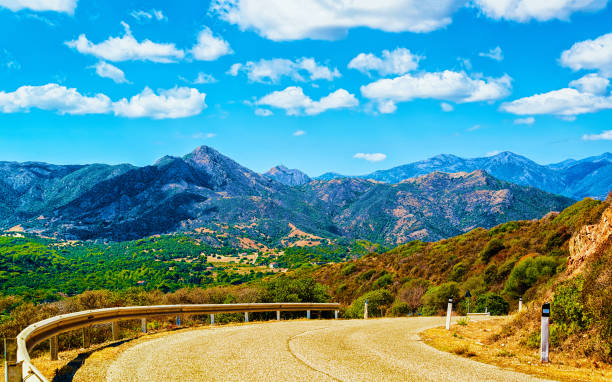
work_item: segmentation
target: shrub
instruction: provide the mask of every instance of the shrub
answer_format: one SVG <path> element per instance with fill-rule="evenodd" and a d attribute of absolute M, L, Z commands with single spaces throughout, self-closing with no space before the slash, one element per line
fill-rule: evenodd
<path fill-rule="evenodd" d="M 369 281 L 369 279 L 377 272 L 373 269 L 371 269 L 361 273 L 357 278 L 358 281 Z"/>
<path fill-rule="evenodd" d="M 554 275 L 558 264 L 556 258 L 545 256 L 538 256 L 536 257 L 528 258 L 520 262 L 514 266 L 507 281 L 506 280 L 504 291 L 515 297 L 521 296 L 538 281 L 541 277 L 549 277 Z"/>
<path fill-rule="evenodd" d="M 463 277 L 467 271 L 468 270 L 468 266 L 469 265 L 464 262 L 460 262 L 456 264 L 455 264 L 449 276 L 449 281 L 453 281 L 460 282 Z"/>
<path fill-rule="evenodd" d="M 448 300 L 449 298 L 458 299 L 460 292 L 457 282 L 447 282 L 435 287 L 430 288 L 423 297 L 422 301 L 425 309 L 422 311 L 430 313 L 444 310 L 447 306 Z"/>
<path fill-rule="evenodd" d="M 492 284 L 498 281 L 497 277 L 498 273 L 498 269 L 496 265 L 494 264 L 490 264 L 485 268 L 484 273 L 484 279 L 487 284 Z"/>
<path fill-rule="evenodd" d="M 589 326 L 589 320 L 585 313 L 583 303 L 581 299 L 581 293 L 583 289 L 584 280 L 580 277 L 576 277 L 561 284 L 556 288 L 551 305 L 551 315 L 554 321 L 558 326 L 563 336 L 585 329 Z"/>
<path fill-rule="evenodd" d="M 502 241 L 500 239 L 494 238 L 489 241 L 483 250 L 480 255 L 481 260 L 486 263 L 494 256 L 498 253 L 505 248 Z"/>
<path fill-rule="evenodd" d="M 509 308 L 509 303 L 506 301 L 499 295 L 492 293 L 487 293 L 482 295 L 477 296 L 476 300 L 475 309 L 479 312 L 484 312 L 486 307 L 488 312 L 492 315 L 507 315 Z"/>
<path fill-rule="evenodd" d="M 329 296 L 324 286 L 316 282 L 311 278 L 301 278 L 282 275 L 282 276 L 272 279 L 266 286 L 267 292 L 267 296 L 266 300 L 270 302 L 325 302 L 329 300 Z"/>
<path fill-rule="evenodd" d="M 389 315 L 393 317 L 405 316 L 408 315 L 413 312 L 408 304 L 404 302 L 395 302 L 391 307 L 389 310 Z"/>
<path fill-rule="evenodd" d="M 383 288 L 387 286 L 393 282 L 393 274 L 385 274 L 381 276 L 373 283 L 373 288 L 378 289 Z"/>
<path fill-rule="evenodd" d="M 378 316 L 382 316 L 386 310 L 393 302 L 393 295 L 386 289 L 380 289 L 368 292 L 356 299 L 346 311 L 346 316 L 350 318 L 363 318 L 365 300 L 368 300 L 368 313 L 370 317 Z"/>
<path fill-rule="evenodd" d="M 357 266 L 353 263 L 351 263 L 345 266 L 341 269 L 341 273 L 343 276 L 347 276 L 355 271 L 356 267 Z"/>
<path fill-rule="evenodd" d="M 407 303 L 410 308 L 411 312 L 416 312 L 420 308 L 422 304 L 421 302 L 422 298 L 428 289 L 430 282 L 427 280 L 418 278 L 407 281 L 399 291 L 398 295 L 400 301 Z"/>

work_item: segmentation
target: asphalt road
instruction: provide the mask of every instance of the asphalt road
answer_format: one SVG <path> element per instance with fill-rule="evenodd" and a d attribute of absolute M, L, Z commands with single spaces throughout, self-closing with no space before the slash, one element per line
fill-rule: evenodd
<path fill-rule="evenodd" d="M 106 381 L 165 381 L 531 381 L 537 381 L 542 379 L 476 362 L 434 349 L 419 341 L 418 332 L 431 327 L 444 325 L 443 317 L 357 320 L 329 320 L 287 321 L 198 329 L 140 343 L 124 351 L 108 368 Z"/>

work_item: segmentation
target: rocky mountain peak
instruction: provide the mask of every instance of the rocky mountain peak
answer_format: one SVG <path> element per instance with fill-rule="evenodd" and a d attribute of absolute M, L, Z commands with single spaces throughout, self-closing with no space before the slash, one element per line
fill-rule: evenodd
<path fill-rule="evenodd" d="M 290 186 L 295 186 L 304 184 L 310 182 L 310 177 L 301 171 L 297 169 L 290 169 L 283 165 L 279 165 L 272 168 L 262 175 L 275 180 L 283 184 Z"/>

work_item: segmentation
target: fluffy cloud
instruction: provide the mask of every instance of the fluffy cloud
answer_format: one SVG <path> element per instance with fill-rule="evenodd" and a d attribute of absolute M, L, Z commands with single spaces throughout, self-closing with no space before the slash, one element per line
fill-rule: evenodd
<path fill-rule="evenodd" d="M 353 158 L 362 159 L 366 160 L 370 162 L 377 162 L 382 161 L 386 159 L 386 155 L 382 153 L 356 153 L 353 157 Z"/>
<path fill-rule="evenodd" d="M 444 102 L 443 101 L 440 105 L 441 109 L 445 112 L 450 112 L 454 110 L 454 108 L 451 104 Z"/>
<path fill-rule="evenodd" d="M 535 118 L 533 117 L 528 117 L 524 118 L 518 118 L 514 120 L 514 124 L 532 125 L 535 121 Z"/>
<path fill-rule="evenodd" d="M 570 82 L 569 86 L 577 89 L 582 92 L 600 95 L 604 95 L 605 94 L 610 83 L 608 79 L 600 76 L 596 74 L 591 73 L 591 74 L 586 75 L 579 79 Z"/>
<path fill-rule="evenodd" d="M 326 66 L 318 64 L 313 58 L 308 58 L 304 57 L 294 61 L 286 59 L 278 58 L 268 60 L 262 59 L 256 62 L 250 61 L 243 64 L 239 63 L 231 65 L 228 75 L 236 76 L 241 72 L 246 73 L 248 79 L 253 82 L 270 83 L 278 83 L 282 77 L 288 77 L 296 81 L 306 81 L 305 75 L 311 81 L 322 79 L 330 81 L 337 77 L 341 77 L 337 68 L 331 69 Z"/>
<path fill-rule="evenodd" d="M 203 61 L 213 61 L 224 55 L 232 54 L 233 52 L 228 42 L 219 37 L 214 36 L 212 32 L 208 27 L 204 27 L 204 29 L 198 34 L 197 43 L 192 49 L 191 52 L 195 59 Z"/>
<path fill-rule="evenodd" d="M 496 47 L 491 49 L 487 52 L 483 52 L 479 53 L 479 56 L 483 57 L 487 57 L 497 61 L 502 61 L 503 59 L 503 53 L 500 47 L 498 46 Z"/>
<path fill-rule="evenodd" d="M 191 83 L 196 84 L 205 84 L 214 83 L 218 81 L 211 75 L 206 73 L 200 72 L 199 71 L 197 78 Z"/>
<path fill-rule="evenodd" d="M 265 117 L 273 115 L 273 113 L 271 110 L 267 109 L 260 108 L 256 108 L 254 112 L 255 114 L 256 115 Z"/>
<path fill-rule="evenodd" d="M 196 89 L 184 87 L 176 87 L 172 89 L 164 90 L 160 90 L 158 95 L 147 87 L 140 93 L 130 98 L 129 100 L 125 98 L 113 103 L 113 112 L 117 115 L 131 118 L 144 117 L 150 117 L 154 119 L 181 118 L 199 114 L 206 107 L 205 100 L 205 94 L 200 92 Z"/>
<path fill-rule="evenodd" d="M 77 115 L 90 114 L 103 114 L 112 113 L 118 116 L 131 117 L 150 117 L 156 119 L 185 117 L 198 114 L 206 107 L 205 100 L 205 94 L 199 93 L 196 89 L 184 88 L 176 88 L 168 90 L 161 90 L 158 95 L 148 88 L 128 100 L 124 98 L 114 103 L 108 96 L 101 94 L 90 96 L 83 95 L 73 88 L 69 88 L 56 84 L 48 84 L 40 86 L 23 86 L 12 92 L 0 91 L 0 112 L 7 113 L 27 112 L 34 108 L 56 112 L 60 114 L 73 114 Z"/>
<path fill-rule="evenodd" d="M 212 0 L 210 11 L 227 22 L 237 25 L 243 30 L 250 29 L 269 39 L 278 41 L 310 38 L 315 39 L 336 39 L 345 35 L 349 29 L 357 27 L 367 27 L 392 32 L 429 32 L 446 26 L 451 23 L 451 15 L 465 1 L 455 0 L 423 1 L 419 0 L 388 0 L 373 2 L 368 0 L 338 1 L 305 0 L 299 1 L 274 0 Z"/>
<path fill-rule="evenodd" d="M 403 48 L 397 48 L 393 51 L 383 50 L 381 58 L 371 53 L 360 53 L 349 62 L 348 68 L 356 69 L 364 73 L 368 73 L 372 71 L 376 71 L 383 76 L 392 74 L 401 75 L 413 70 L 417 69 L 419 60 L 423 58 L 413 54 L 407 49 Z"/>
<path fill-rule="evenodd" d="M 54 83 L 41 86 L 23 86 L 12 92 L 8 92 L 0 91 L 0 112 L 7 113 L 27 112 L 33 108 L 55 111 L 61 114 L 92 114 L 107 113 L 111 105 L 111 100 L 105 95 L 101 94 L 97 94 L 93 96 L 85 96 L 81 94 L 74 88 L 67 88 Z"/>
<path fill-rule="evenodd" d="M 582 11 L 595 11 L 603 9 L 606 6 L 607 0 L 473 0 L 475 6 L 478 8 L 487 16 L 494 19 L 503 19 L 524 22 L 534 19 L 540 21 L 545 21 L 555 19 L 568 20 L 572 13 Z"/>
<path fill-rule="evenodd" d="M 511 78 L 506 75 L 499 78 L 473 78 L 463 72 L 445 71 L 441 72 L 423 73 L 416 75 L 408 74 L 391 79 L 382 79 L 361 87 L 362 95 L 377 102 L 380 113 L 386 113 L 395 111 L 395 103 L 407 101 L 419 98 L 428 98 L 451 101 L 459 103 L 496 100 L 506 96 L 510 93 L 511 85 Z"/>
<path fill-rule="evenodd" d="M 302 130 L 298 130 L 296 131 L 291 135 L 296 136 L 302 136 L 306 134 L 306 131 Z"/>
<path fill-rule="evenodd" d="M 18 11 L 24 9 L 29 9 L 35 11 L 53 11 L 74 14 L 74 10 L 76 9 L 78 0 L 0 0 L 0 7 L 4 7 L 14 11 Z"/>
<path fill-rule="evenodd" d="M 258 100 L 257 104 L 283 109 L 286 111 L 287 115 L 301 115 L 299 114 L 314 115 L 319 114 L 327 110 L 332 109 L 350 108 L 358 105 L 359 103 L 355 96 L 342 88 L 322 98 L 318 101 L 313 100 L 304 94 L 302 88 L 292 86 L 280 91 L 276 91 L 265 96 Z"/>
<path fill-rule="evenodd" d="M 99 61 L 94 67 L 96 72 L 100 77 L 112 79 L 115 83 L 126 83 L 128 82 L 125 77 L 124 72 L 120 69 L 114 66 L 103 61 Z"/>
<path fill-rule="evenodd" d="M 599 96 L 595 94 L 582 92 L 576 89 L 570 88 L 565 88 L 557 90 L 522 98 L 501 105 L 500 109 L 504 111 L 519 115 L 526 115 L 549 114 L 561 116 L 573 116 L 587 113 L 591 113 L 607 109 L 612 109 L 612 97 Z"/>
<path fill-rule="evenodd" d="M 612 33 L 608 33 L 593 40 L 587 40 L 573 44 L 571 48 L 563 52 L 560 58 L 560 63 L 564 66 L 568 67 L 575 71 L 583 69 L 597 70 L 607 77 L 612 77 Z"/>
<path fill-rule="evenodd" d="M 585 140 L 612 140 L 612 130 L 608 130 L 606 131 L 605 131 L 600 134 L 587 134 L 583 135 L 582 139 Z"/>
<path fill-rule="evenodd" d="M 75 49 L 83 54 L 90 54 L 105 60 L 110 61 L 146 60 L 154 62 L 165 63 L 174 62 L 184 57 L 184 52 L 176 48 L 174 44 L 168 43 L 157 43 L 147 40 L 140 42 L 134 38 L 129 27 L 126 23 L 121 22 L 125 29 L 125 34 L 121 37 L 109 37 L 106 41 L 96 44 L 88 40 L 85 34 L 81 34 L 77 40 L 65 42 L 68 46 Z"/>
<path fill-rule="evenodd" d="M 130 13 L 132 17 L 139 21 L 155 19 L 159 21 L 163 21 L 167 20 L 167 19 L 166 15 L 165 17 L 162 11 L 154 9 L 149 10 L 151 11 L 135 10 Z"/>

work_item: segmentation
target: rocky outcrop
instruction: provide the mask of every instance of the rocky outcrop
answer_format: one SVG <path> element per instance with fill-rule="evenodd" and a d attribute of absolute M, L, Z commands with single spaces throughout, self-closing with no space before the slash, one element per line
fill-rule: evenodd
<path fill-rule="evenodd" d="M 585 226 L 570 239 L 569 246 L 570 255 L 567 262 L 567 274 L 573 275 L 579 272 L 587 261 L 589 259 L 601 253 L 605 249 L 612 245 L 612 205 L 610 202 L 610 197 L 607 198 L 608 208 L 605 209 L 598 223 Z"/>
<path fill-rule="evenodd" d="M 306 174 L 301 171 L 297 169 L 289 169 L 283 165 L 279 165 L 274 167 L 267 172 L 262 175 L 275 180 L 283 184 L 290 186 L 297 186 L 308 183 L 311 179 Z"/>

